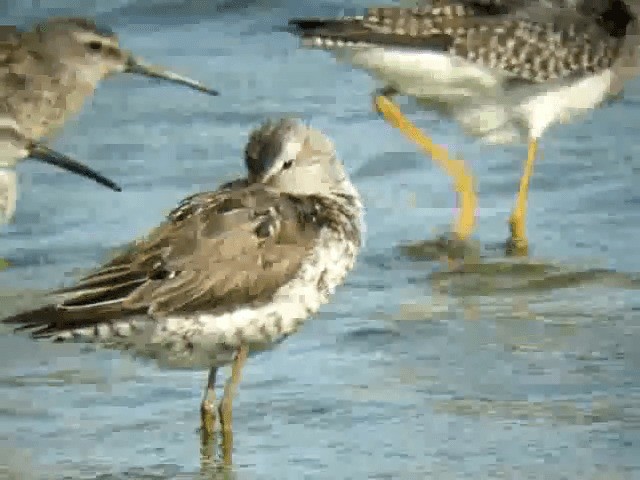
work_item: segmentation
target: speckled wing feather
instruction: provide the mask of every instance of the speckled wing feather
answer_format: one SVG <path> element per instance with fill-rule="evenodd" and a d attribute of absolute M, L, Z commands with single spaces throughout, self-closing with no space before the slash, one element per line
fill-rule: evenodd
<path fill-rule="evenodd" d="M 83 278 L 74 286 L 53 293 L 64 296 L 60 303 L 6 318 L 3 323 L 18 324 L 20 329 L 31 329 L 33 337 L 48 337 L 55 333 L 78 328 L 89 327 L 142 314 L 155 318 L 163 318 L 171 314 L 187 314 L 200 311 L 215 313 L 267 301 L 281 285 L 294 276 L 313 245 L 323 221 L 316 213 L 325 207 L 319 208 L 318 199 L 285 195 L 258 184 L 244 189 L 221 191 L 196 195 L 184 202 L 170 214 L 167 220 L 146 237 L 96 271 Z"/>
<path fill-rule="evenodd" d="M 504 71 L 514 77 L 529 81 L 542 82 L 552 79 L 592 73 L 607 68 L 614 62 L 626 28 L 632 17 L 624 3 L 615 6 L 614 15 L 609 11 L 592 16 L 575 9 L 543 6 L 516 1 L 452 1 L 438 1 L 436 5 L 423 5 L 413 8 L 385 7 L 368 9 L 364 16 L 335 19 L 310 18 L 290 20 L 289 24 L 307 45 L 328 49 L 369 44 L 445 51 L 473 62 Z"/>
<path fill-rule="evenodd" d="M 533 6 L 533 5 L 545 7 L 577 9 L 581 11 L 585 9 L 594 11 L 597 10 L 604 10 L 611 0 L 429 0 L 415 1 L 416 6 L 425 5 L 431 5 L 435 7 L 442 7 L 459 4 L 470 6 L 474 6 L 497 7 L 511 11 L 527 6 Z"/>
<path fill-rule="evenodd" d="M 8 25 L 2 25 L 0 28 L 0 81 L 4 80 L 4 76 L 10 71 L 11 64 L 13 64 L 15 52 L 19 50 L 20 44 L 20 32 L 16 26 Z M 6 89 L 4 81 L 2 84 L 2 89 Z"/>

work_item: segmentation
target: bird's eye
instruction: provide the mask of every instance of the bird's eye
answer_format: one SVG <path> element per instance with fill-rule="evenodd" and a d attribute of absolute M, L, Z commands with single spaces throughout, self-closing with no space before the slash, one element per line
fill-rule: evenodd
<path fill-rule="evenodd" d="M 283 165 L 283 170 L 285 170 L 290 169 L 293 165 L 293 160 L 287 160 Z"/>
<path fill-rule="evenodd" d="M 100 51 L 102 48 L 102 43 L 98 41 L 92 41 L 88 43 L 88 45 L 89 49 L 93 51 Z"/>

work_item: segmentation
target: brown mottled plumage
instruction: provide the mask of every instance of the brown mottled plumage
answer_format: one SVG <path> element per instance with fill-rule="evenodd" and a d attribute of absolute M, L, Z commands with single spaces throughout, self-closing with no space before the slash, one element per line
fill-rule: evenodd
<path fill-rule="evenodd" d="M 212 95 L 218 93 L 194 80 L 146 63 L 120 48 L 117 36 L 108 28 L 99 26 L 92 19 L 67 17 L 53 17 L 38 23 L 28 30 L 20 31 L 14 26 L 0 26 L 0 175 L 7 180 L 0 188 L 0 216 L 7 220 L 14 214 L 16 198 L 15 192 L 16 174 L 1 169 L 13 169 L 18 162 L 26 158 L 41 160 L 80 175 L 90 178 L 114 190 L 120 190 L 116 184 L 78 162 L 51 151 L 36 143 L 56 134 L 68 120 L 77 114 L 102 80 L 116 73 L 127 72 L 162 79 Z"/>
<path fill-rule="evenodd" d="M 282 193 L 259 183 L 242 189 L 203 193 L 191 198 L 169 214 L 168 219 L 132 249 L 114 258 L 105 266 L 83 278 L 74 286 L 53 292 L 68 297 L 59 304 L 6 319 L 7 323 L 25 324 L 21 328 L 34 330 L 33 337 L 49 337 L 54 334 L 76 328 L 82 328 L 144 314 L 157 319 L 165 318 L 170 315 L 205 310 L 213 314 L 234 309 L 243 304 L 260 304 L 269 301 L 274 292 L 293 277 L 312 247 L 320 229 L 326 227 L 340 210 L 340 205 L 313 196 L 299 197 Z"/>
<path fill-rule="evenodd" d="M 213 95 L 218 93 L 208 89 L 198 82 L 163 71 L 158 67 L 151 67 L 136 59 L 128 52 L 120 48 L 117 36 L 108 28 L 98 26 L 92 19 L 68 17 L 53 17 L 35 25 L 29 30 L 18 32 L 15 27 L 5 26 L 0 34 L 0 94 L 0 114 L 8 115 L 18 123 L 21 135 L 36 140 L 55 133 L 70 116 L 78 112 L 101 80 L 113 74 L 126 71 L 156 77 L 163 76 L 167 80 L 179 83 Z"/>
<path fill-rule="evenodd" d="M 267 122 L 259 129 L 253 130 L 244 152 L 249 176 L 231 188 L 224 186 L 217 191 L 199 193 L 186 198 L 147 236 L 131 244 L 128 249 L 71 287 L 53 291 L 54 295 L 62 294 L 66 299 L 54 307 L 47 307 L 37 312 L 27 312 L 3 321 L 10 323 L 24 324 L 21 329 L 34 329 L 33 337 L 47 337 L 59 332 L 127 318 L 144 313 L 156 318 L 203 309 L 212 312 L 232 310 L 240 304 L 258 304 L 268 301 L 276 290 L 291 279 L 312 247 L 321 229 L 330 228 L 340 230 L 351 241 L 359 243 L 358 225 L 342 222 L 351 215 L 337 192 L 339 202 L 320 195 L 295 195 L 271 187 L 262 177 L 282 148 L 283 122 Z M 299 154 L 302 158 L 306 153 L 303 147 Z"/>

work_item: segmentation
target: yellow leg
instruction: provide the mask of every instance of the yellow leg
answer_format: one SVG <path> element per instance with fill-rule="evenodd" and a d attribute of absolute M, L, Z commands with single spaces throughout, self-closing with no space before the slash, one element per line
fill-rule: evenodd
<path fill-rule="evenodd" d="M 375 97 L 375 107 L 384 117 L 386 121 L 403 133 L 429 155 L 442 168 L 453 178 L 455 189 L 458 195 L 458 205 L 461 210 L 453 232 L 460 240 L 464 240 L 470 236 L 473 230 L 475 222 L 475 212 L 477 205 L 477 199 L 474 188 L 474 178 L 467 172 L 463 160 L 451 160 L 446 149 L 437 145 L 404 116 L 398 107 L 386 95 L 380 95 Z"/>
<path fill-rule="evenodd" d="M 10 265 L 9 261 L 2 258 L 0 258 L 0 271 L 10 267 Z"/>
<path fill-rule="evenodd" d="M 520 182 L 518 194 L 515 205 L 509 220 L 511 236 L 508 248 L 514 255 L 526 255 L 528 251 L 528 242 L 526 236 L 526 219 L 529 184 L 532 173 L 537 151 L 537 139 L 530 139 L 528 147 L 528 154 L 523 173 Z"/>
<path fill-rule="evenodd" d="M 233 437 L 232 426 L 232 405 L 234 396 L 241 378 L 241 372 L 248 356 L 248 348 L 242 345 L 239 349 L 232 365 L 232 371 L 230 377 L 225 385 L 223 398 L 220 403 L 219 410 L 223 439 L 222 443 L 223 457 L 223 462 L 226 467 L 232 464 Z"/>

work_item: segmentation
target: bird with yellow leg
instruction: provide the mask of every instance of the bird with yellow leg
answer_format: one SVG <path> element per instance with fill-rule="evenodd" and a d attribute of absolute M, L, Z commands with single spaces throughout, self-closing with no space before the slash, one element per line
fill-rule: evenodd
<path fill-rule="evenodd" d="M 375 107 L 387 121 L 415 143 L 452 177 L 459 200 L 460 214 L 453 228 L 454 239 L 466 242 L 474 231 L 477 202 L 473 178 L 462 161 L 451 159 L 446 149 L 437 145 L 406 118 L 391 98 L 398 94 L 416 98 L 419 104 L 456 121 L 466 133 L 491 144 L 527 143 L 527 154 L 515 202 L 509 220 L 510 235 L 506 244 L 507 253 L 526 257 L 529 246 L 525 227 L 530 183 L 541 137 L 551 125 L 571 121 L 620 94 L 625 83 L 638 74 L 639 21 L 640 3 L 636 0 L 529 1 L 515 0 L 438 0 L 411 7 L 397 6 L 370 8 L 362 15 L 337 18 L 298 18 L 289 21 L 289 30 L 301 38 L 303 47 L 328 50 L 338 59 L 370 73 L 386 86 L 375 95 Z"/>

